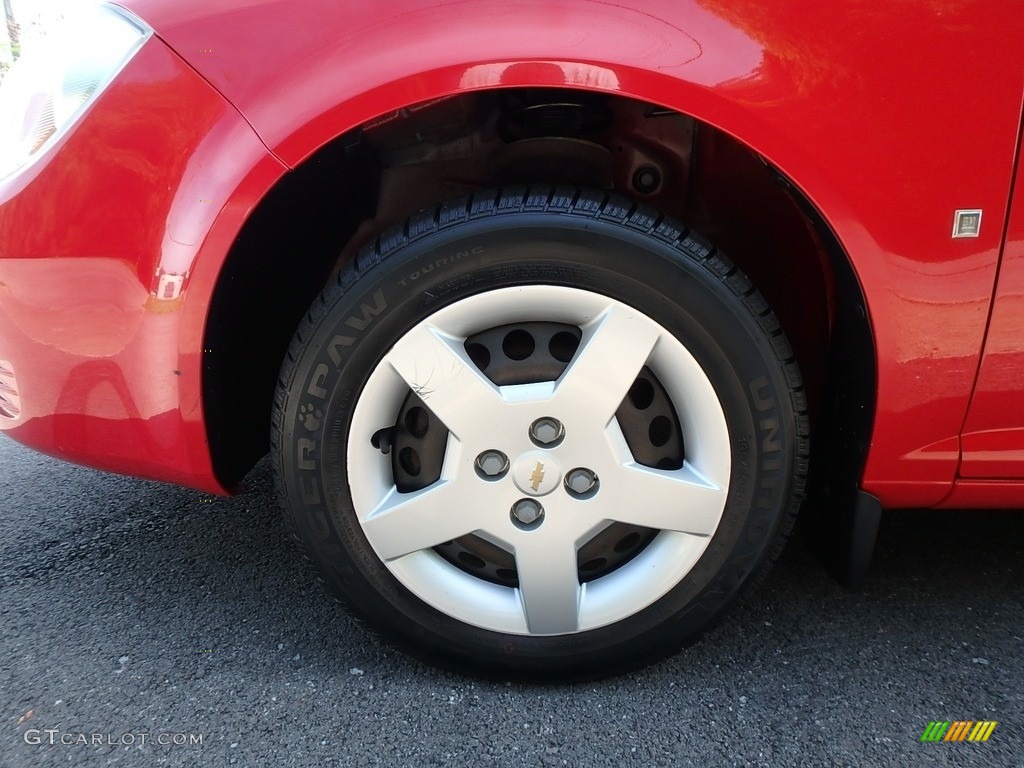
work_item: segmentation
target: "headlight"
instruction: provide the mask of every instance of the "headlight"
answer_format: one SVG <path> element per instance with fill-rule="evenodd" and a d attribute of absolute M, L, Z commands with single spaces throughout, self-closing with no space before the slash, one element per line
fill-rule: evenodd
<path fill-rule="evenodd" d="M 27 45 L 0 85 L 0 180 L 13 174 L 40 157 L 68 129 L 141 46 L 152 32 L 140 22 L 121 10 L 109 6 L 87 5 L 73 9 L 35 45 Z"/>

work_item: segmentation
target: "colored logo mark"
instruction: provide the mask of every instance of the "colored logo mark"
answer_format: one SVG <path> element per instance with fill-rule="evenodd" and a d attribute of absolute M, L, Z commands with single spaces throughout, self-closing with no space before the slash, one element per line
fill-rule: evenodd
<path fill-rule="evenodd" d="M 530 477 L 531 487 L 534 491 L 538 490 L 544 477 L 544 464 L 538 460 Z"/>
<path fill-rule="evenodd" d="M 924 742 L 952 741 L 959 742 L 967 741 L 978 742 L 983 742 L 988 740 L 997 725 L 997 721 L 931 721 L 925 729 L 920 740 Z"/>

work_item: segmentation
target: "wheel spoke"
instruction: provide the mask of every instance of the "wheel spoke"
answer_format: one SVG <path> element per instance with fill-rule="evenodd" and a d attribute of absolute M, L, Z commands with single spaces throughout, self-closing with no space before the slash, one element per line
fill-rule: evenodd
<path fill-rule="evenodd" d="M 443 480 L 422 490 L 403 494 L 393 487 L 362 522 L 363 530 L 380 557 L 386 561 L 443 543 L 483 528 L 487 520 L 494 517 L 489 513 L 496 500 L 471 491 L 473 482 L 484 485 L 474 477 L 463 482 Z"/>
<path fill-rule="evenodd" d="M 469 430 L 480 427 L 478 415 L 497 412 L 502 402 L 500 393 L 469 359 L 462 347 L 463 340 L 449 336 L 434 326 L 424 324 L 412 330 L 398 342 L 384 359 L 457 438 L 462 439 Z"/>
<path fill-rule="evenodd" d="M 726 498 L 726 491 L 706 479 L 688 465 L 679 470 L 672 471 L 658 470 L 632 463 L 622 467 L 609 478 L 602 477 L 602 492 L 610 492 L 611 497 L 605 506 L 609 519 L 656 529 L 682 532 L 700 536 L 710 536 L 715 530 L 721 518 Z"/>
<path fill-rule="evenodd" d="M 578 630 L 580 587 L 578 579 L 576 550 L 573 542 L 566 537 L 555 535 L 549 536 L 547 531 L 539 531 L 524 537 L 525 541 L 516 547 L 515 556 L 520 586 L 519 590 L 529 630 L 532 634 L 553 634 L 571 632 Z"/>
<path fill-rule="evenodd" d="M 611 420 L 648 359 L 662 331 L 652 322 L 641 314 L 622 306 L 614 306 L 607 309 L 586 327 L 581 345 L 575 357 L 558 383 L 555 396 L 564 402 L 566 408 L 585 409 L 588 419 L 602 427 Z"/>

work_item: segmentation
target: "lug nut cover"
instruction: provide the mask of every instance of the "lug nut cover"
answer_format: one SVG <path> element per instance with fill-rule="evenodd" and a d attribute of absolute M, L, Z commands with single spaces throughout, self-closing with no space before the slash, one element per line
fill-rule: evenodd
<path fill-rule="evenodd" d="M 544 513 L 543 507 L 539 503 L 532 499 L 521 499 L 514 504 L 511 511 L 513 522 L 516 522 L 522 526 L 535 527 L 539 524 L 543 517 Z"/>
<path fill-rule="evenodd" d="M 530 428 L 530 436 L 538 445 L 549 446 L 556 444 L 564 437 L 564 428 L 559 420 L 549 417 L 543 417 L 533 422 Z"/>
<path fill-rule="evenodd" d="M 564 482 L 568 490 L 576 495 L 582 495 L 587 493 L 594 489 L 598 483 L 598 478 L 591 470 L 584 468 L 577 468 L 568 472 L 565 477 Z"/>
<path fill-rule="evenodd" d="M 475 463 L 478 470 L 484 475 L 491 478 L 503 475 L 509 469 L 509 460 L 505 454 L 496 450 L 488 450 L 480 454 L 477 458 Z"/>

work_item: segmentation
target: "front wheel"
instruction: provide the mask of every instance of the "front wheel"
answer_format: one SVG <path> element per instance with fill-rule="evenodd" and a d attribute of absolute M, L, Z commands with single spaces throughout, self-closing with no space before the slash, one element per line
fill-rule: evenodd
<path fill-rule="evenodd" d="M 615 673 L 664 656 L 707 629 L 740 592 L 758 579 L 777 555 L 796 513 L 806 476 L 807 422 L 797 366 L 776 320 L 752 285 L 727 260 L 677 224 L 629 201 L 597 192 L 545 188 L 476 195 L 415 216 L 364 250 L 315 304 L 291 346 L 275 408 L 276 473 L 287 520 L 330 590 L 381 631 L 418 655 L 447 666 L 509 676 L 579 678 Z"/>

